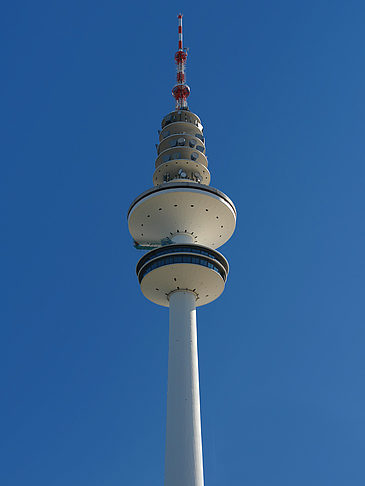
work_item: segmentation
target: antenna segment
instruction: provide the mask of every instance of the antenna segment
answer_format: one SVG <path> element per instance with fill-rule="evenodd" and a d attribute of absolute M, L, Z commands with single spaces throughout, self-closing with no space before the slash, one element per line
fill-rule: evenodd
<path fill-rule="evenodd" d="M 176 110 L 183 109 L 188 110 L 187 99 L 190 93 L 190 87 L 186 84 L 185 73 L 185 67 L 187 60 L 187 49 L 183 47 L 182 19 L 183 15 L 179 13 L 178 18 L 178 50 L 175 54 L 175 60 L 177 67 L 177 83 L 172 90 L 172 94 L 176 101 Z"/>

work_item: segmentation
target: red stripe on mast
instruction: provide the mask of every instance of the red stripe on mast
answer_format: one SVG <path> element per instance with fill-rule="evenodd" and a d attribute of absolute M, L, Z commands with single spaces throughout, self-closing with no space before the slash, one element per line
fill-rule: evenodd
<path fill-rule="evenodd" d="M 190 89 L 188 85 L 186 85 L 185 78 L 185 67 L 187 59 L 187 50 L 183 46 L 182 16 L 182 14 L 178 14 L 178 50 L 175 54 L 175 61 L 177 65 L 177 83 L 173 89 L 172 93 L 176 101 L 176 109 L 188 109 L 187 98 L 190 93 Z"/>

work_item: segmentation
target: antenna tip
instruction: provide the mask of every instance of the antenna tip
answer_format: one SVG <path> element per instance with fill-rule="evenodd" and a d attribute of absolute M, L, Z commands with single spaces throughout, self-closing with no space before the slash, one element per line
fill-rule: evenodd
<path fill-rule="evenodd" d="M 179 19 L 183 17 L 183 14 L 181 13 L 179 13 L 178 16 Z"/>

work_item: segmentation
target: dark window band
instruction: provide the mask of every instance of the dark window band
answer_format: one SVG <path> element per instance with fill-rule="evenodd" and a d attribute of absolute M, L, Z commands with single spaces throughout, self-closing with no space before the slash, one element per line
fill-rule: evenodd
<path fill-rule="evenodd" d="M 140 283 L 146 274 L 147 274 L 153 270 L 162 266 L 178 263 L 190 263 L 199 265 L 207 267 L 217 272 L 221 276 L 224 281 L 226 280 L 226 273 L 224 269 L 205 258 L 200 257 L 191 255 L 171 255 L 163 258 L 159 258 L 153 261 L 149 264 L 146 264 L 139 273 L 138 277 Z"/>
<path fill-rule="evenodd" d="M 191 253 L 203 255 L 208 257 L 219 262 L 225 269 L 228 273 L 228 265 L 224 257 L 217 252 L 213 250 L 195 245 L 182 245 L 176 244 L 160 248 L 152 251 L 147 254 L 138 262 L 136 270 L 138 275 L 139 270 L 149 261 L 158 257 L 161 256 L 173 253 Z"/>

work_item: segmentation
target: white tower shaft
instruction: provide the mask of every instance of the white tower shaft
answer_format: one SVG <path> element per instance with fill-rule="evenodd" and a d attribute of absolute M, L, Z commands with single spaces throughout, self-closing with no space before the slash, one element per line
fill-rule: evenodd
<path fill-rule="evenodd" d="M 201 429 L 199 384 L 197 336 L 196 317 L 196 297 L 194 293 L 189 291 L 175 291 L 170 295 L 169 344 L 168 372 L 167 413 L 166 438 L 165 476 L 165 486 L 204 486 Z"/>

